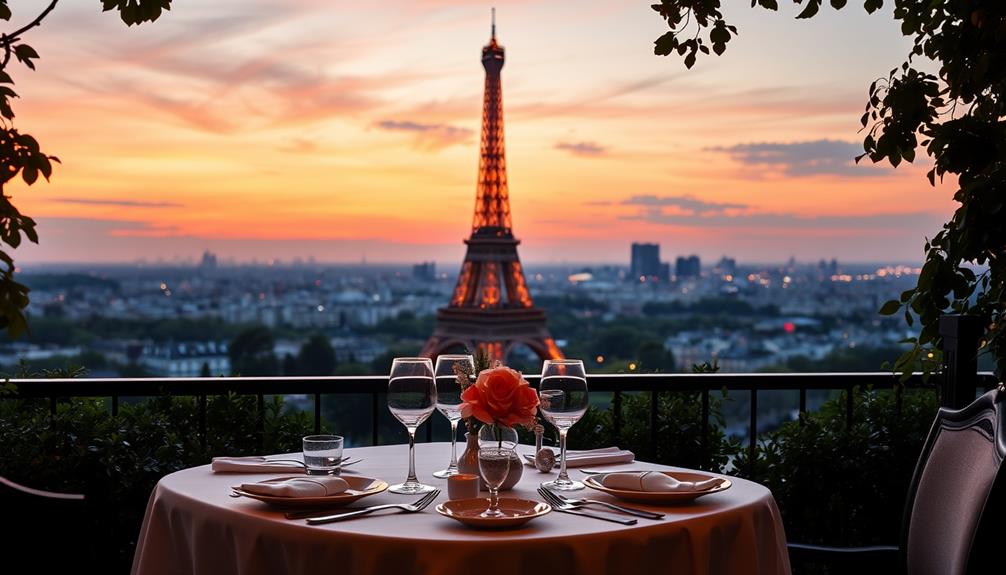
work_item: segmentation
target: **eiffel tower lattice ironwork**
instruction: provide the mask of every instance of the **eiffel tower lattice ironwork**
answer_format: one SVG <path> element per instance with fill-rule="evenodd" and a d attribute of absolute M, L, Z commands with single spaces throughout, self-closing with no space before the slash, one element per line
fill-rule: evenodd
<path fill-rule="evenodd" d="M 494 358 L 504 360 L 517 345 L 527 345 L 540 359 L 561 358 L 562 354 L 548 330 L 544 311 L 534 306 L 517 252 L 519 241 L 513 236 L 507 184 L 500 72 L 504 63 L 504 49 L 497 43 L 494 14 L 491 40 L 482 50 L 482 63 L 486 73 L 476 201 L 471 235 L 466 241 L 467 253 L 449 305 L 439 310 L 435 330 L 422 351 L 423 356 L 434 357 L 454 349 L 483 347 Z"/>

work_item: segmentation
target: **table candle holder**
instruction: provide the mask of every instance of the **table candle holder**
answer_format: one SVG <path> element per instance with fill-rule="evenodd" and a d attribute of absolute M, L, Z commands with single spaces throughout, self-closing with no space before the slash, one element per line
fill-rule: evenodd
<path fill-rule="evenodd" d="M 458 473 L 447 478 L 448 488 L 448 497 L 450 500 L 463 499 L 471 499 L 479 497 L 479 478 L 476 474 Z"/>

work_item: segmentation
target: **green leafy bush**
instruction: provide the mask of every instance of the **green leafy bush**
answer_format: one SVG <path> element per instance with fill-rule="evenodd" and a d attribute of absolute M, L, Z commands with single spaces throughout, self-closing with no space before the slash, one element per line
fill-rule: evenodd
<path fill-rule="evenodd" d="M 0 400 L 0 475 L 29 486 L 57 491 L 85 493 L 90 501 L 93 533 L 108 534 L 92 542 L 100 548 L 96 556 L 109 560 L 103 572 L 128 571 L 148 498 L 160 477 L 184 468 L 208 463 L 213 455 L 242 455 L 298 451 L 301 437 L 313 429 L 313 422 L 305 413 L 284 413 L 280 397 L 265 402 L 260 431 L 256 397 L 230 395 L 207 398 L 207 445 L 199 443 L 196 399 L 185 397 L 161 397 L 138 403 L 123 405 L 115 418 L 104 400 L 80 399 L 59 403 L 55 416 L 50 417 L 47 401 L 8 399 Z"/>
<path fill-rule="evenodd" d="M 702 406 L 700 393 L 687 392 L 659 392 L 658 396 L 657 428 L 654 435 L 650 425 L 651 397 L 649 393 L 624 394 L 622 405 L 623 430 L 619 439 L 620 444 L 633 451 L 638 459 L 658 462 L 669 465 L 720 472 L 727 471 L 728 461 L 742 448 L 738 442 L 727 437 L 723 430 L 722 401 L 727 398 L 726 391 L 718 397 L 710 393 L 710 422 L 707 441 L 709 445 L 703 446 L 702 435 Z"/>
<path fill-rule="evenodd" d="M 854 390 L 854 414 L 852 428 L 847 430 L 844 393 L 825 403 L 821 410 L 807 414 L 798 421 L 787 422 L 759 442 L 753 479 L 770 488 L 779 505 L 789 539 L 793 541 L 835 545 L 898 544 L 907 489 L 924 441 L 937 411 L 937 396 L 929 391 L 906 391 L 899 409 L 894 391 Z M 737 455 L 736 469 L 747 472 L 749 462 L 746 450 Z"/>

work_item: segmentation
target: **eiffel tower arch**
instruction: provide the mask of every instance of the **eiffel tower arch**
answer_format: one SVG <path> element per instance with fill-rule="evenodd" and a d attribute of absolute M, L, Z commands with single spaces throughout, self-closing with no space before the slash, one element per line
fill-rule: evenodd
<path fill-rule="evenodd" d="M 494 17 L 490 42 L 482 50 L 482 63 L 486 74 L 481 132 L 479 168 L 475 208 L 470 238 L 466 239 L 467 251 L 449 306 L 438 310 L 435 330 L 421 352 L 424 356 L 435 357 L 453 348 L 462 346 L 468 349 L 483 348 L 494 358 L 504 360 L 517 345 L 526 345 L 541 359 L 554 359 L 564 357 L 547 329 L 545 311 L 534 305 L 516 249 L 520 241 L 513 236 L 507 179 L 504 138 L 501 72 L 505 57 L 505 50 L 497 43 Z"/>

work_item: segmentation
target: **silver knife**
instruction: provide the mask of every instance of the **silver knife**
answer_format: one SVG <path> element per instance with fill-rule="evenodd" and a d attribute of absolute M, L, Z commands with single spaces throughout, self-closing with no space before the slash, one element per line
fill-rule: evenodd
<path fill-rule="evenodd" d="M 599 505 L 618 511 L 645 518 L 657 520 L 663 518 L 666 514 L 627 507 L 625 507 L 604 501 L 589 499 L 582 499 L 584 505 L 590 504 Z"/>
<path fill-rule="evenodd" d="M 633 525 L 637 524 L 637 519 L 622 519 L 595 514 L 579 510 L 563 509 L 553 506 L 553 510 L 557 512 L 572 514 L 617 523 L 624 525 Z"/>

